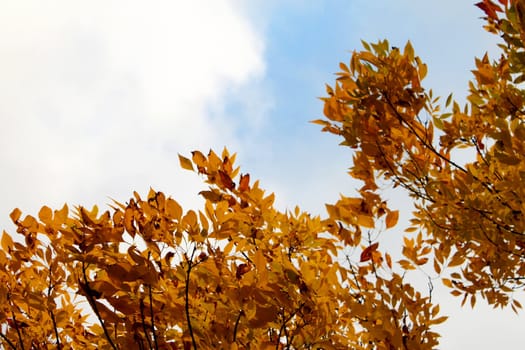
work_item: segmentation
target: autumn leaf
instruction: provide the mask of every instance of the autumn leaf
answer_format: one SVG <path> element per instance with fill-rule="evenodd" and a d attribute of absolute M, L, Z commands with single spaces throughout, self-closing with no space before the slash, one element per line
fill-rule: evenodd
<path fill-rule="evenodd" d="M 500 7 L 492 1 L 490 0 L 484 0 L 481 2 L 479 2 L 474 5 L 478 7 L 485 12 L 486 15 L 491 19 L 496 20 L 498 16 L 496 12 L 502 12 L 502 11 L 501 7 Z"/>
<path fill-rule="evenodd" d="M 389 210 L 387 213 L 385 221 L 386 227 L 386 228 L 390 228 L 396 225 L 399 217 L 399 211 L 397 210 Z"/>
<path fill-rule="evenodd" d="M 108 211 L 77 206 L 71 213 L 66 205 L 57 210 L 44 205 L 36 215 L 25 215 L 17 208 L 9 214 L 17 230 L 12 234 L 2 232 L 0 255 L 0 348 L 156 349 L 211 349 L 215 348 L 292 349 L 310 348 L 337 349 L 439 349 L 439 336 L 433 327 L 447 320 L 433 303 L 440 297 L 406 277 L 406 272 L 430 263 L 452 295 L 475 307 L 480 296 L 494 307 L 509 307 L 517 313 L 522 306 L 517 299 L 525 274 L 523 197 L 525 130 L 521 116 L 525 106 L 523 72 L 524 5 L 518 2 L 484 0 L 476 4 L 486 15 L 486 27 L 503 41 L 496 59 L 477 57 L 464 108 L 449 95 L 444 104 L 423 85 L 427 69 L 409 41 L 401 51 L 386 40 L 366 44 L 341 65 L 333 86 L 326 85 L 327 96 L 322 98 L 324 118 L 314 121 L 324 132 L 334 133 L 351 153 L 349 175 L 363 185 L 352 194 L 345 195 L 318 213 L 305 212 L 298 206 L 283 210 L 275 207 L 276 197 L 236 165 L 235 154 L 193 151 L 190 159 L 179 155 L 180 167 L 197 172 L 206 187 L 197 194 L 203 197 L 203 208 L 184 209 L 176 200 L 151 188 L 145 196 L 134 191 L 127 202 L 113 203 Z M 384 230 L 399 224 L 399 210 L 412 209 L 406 233 L 388 234 L 387 252 L 377 249 L 385 239 Z M 390 186 L 406 193 L 414 206 L 398 202 L 399 209 L 387 208 Z M 375 221 L 384 216 L 384 226 L 376 227 Z M 404 256 L 393 266 L 392 256 Z M 358 248 L 364 238 L 369 245 Z M 310 166 L 320 166 L 315 159 Z"/>
<path fill-rule="evenodd" d="M 360 262 L 365 262 L 372 259 L 372 256 L 373 252 L 377 250 L 379 243 L 378 244 L 377 242 L 372 244 L 363 250 L 360 256 Z"/>
<path fill-rule="evenodd" d="M 13 222 L 16 223 L 19 219 L 21 215 L 21 213 L 20 209 L 16 208 L 10 213 L 10 217 Z"/>
<path fill-rule="evenodd" d="M 249 190 L 250 174 L 240 175 L 239 186 L 239 191 L 242 192 Z"/>
<path fill-rule="evenodd" d="M 4 230 L 2 235 L 1 242 L 1 246 L 4 251 L 9 252 L 10 252 L 12 247 L 13 247 L 13 241 L 9 234 L 5 231 Z"/>
<path fill-rule="evenodd" d="M 218 171 L 222 183 L 224 187 L 230 190 L 232 190 L 235 188 L 235 184 L 227 173 L 221 170 Z"/>
<path fill-rule="evenodd" d="M 193 165 L 191 161 L 187 158 L 179 154 L 179 156 L 178 154 L 180 164 L 183 169 L 194 171 Z"/>

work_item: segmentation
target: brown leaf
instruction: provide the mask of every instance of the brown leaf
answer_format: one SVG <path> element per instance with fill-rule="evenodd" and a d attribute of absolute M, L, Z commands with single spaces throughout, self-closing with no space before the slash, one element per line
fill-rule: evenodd
<path fill-rule="evenodd" d="M 360 256 L 360 262 L 365 262 L 371 259 L 372 257 L 372 253 L 377 250 L 379 243 L 376 242 L 376 243 L 371 244 L 371 245 L 364 249 Z"/>
<path fill-rule="evenodd" d="M 250 176 L 249 174 L 245 174 L 240 176 L 239 185 L 239 191 L 242 192 L 249 190 L 249 186 Z"/>
<path fill-rule="evenodd" d="M 224 187 L 230 190 L 232 190 L 235 188 L 235 184 L 227 173 L 221 170 L 218 171 L 221 181 Z"/>

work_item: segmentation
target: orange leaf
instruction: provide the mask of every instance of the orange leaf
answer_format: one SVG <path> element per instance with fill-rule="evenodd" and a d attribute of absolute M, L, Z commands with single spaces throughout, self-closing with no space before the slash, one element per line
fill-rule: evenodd
<path fill-rule="evenodd" d="M 392 262 L 391 257 L 387 252 L 385 255 L 387 265 L 391 270 L 392 268 Z"/>
<path fill-rule="evenodd" d="M 1 246 L 4 251 L 9 252 L 11 249 L 13 245 L 13 241 L 9 234 L 5 231 L 3 231 L 3 234 L 1 240 Z"/>
<path fill-rule="evenodd" d="M 22 213 L 19 208 L 15 208 L 10 214 L 10 217 L 14 223 L 16 223 L 20 217 Z"/>
<path fill-rule="evenodd" d="M 375 226 L 374 221 L 372 217 L 367 215 L 358 215 L 357 223 L 360 227 L 361 226 L 368 228 L 374 228 Z"/>
<path fill-rule="evenodd" d="M 240 176 L 239 185 L 239 191 L 243 192 L 244 191 L 249 190 L 249 186 L 250 176 L 249 174 L 245 174 Z"/>
<path fill-rule="evenodd" d="M 38 215 L 40 220 L 44 223 L 46 224 L 51 221 L 52 217 L 52 211 L 49 207 L 45 206 L 43 206 L 40 210 Z"/>
<path fill-rule="evenodd" d="M 395 211 L 388 211 L 385 221 L 386 224 L 386 228 L 390 228 L 396 225 L 399 217 L 399 211 L 397 210 L 393 210 Z"/>

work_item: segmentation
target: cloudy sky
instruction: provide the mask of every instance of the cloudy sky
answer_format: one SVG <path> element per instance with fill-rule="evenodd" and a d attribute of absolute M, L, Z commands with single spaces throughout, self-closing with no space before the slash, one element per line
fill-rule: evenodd
<path fill-rule="evenodd" d="M 221 149 L 225 146 L 236 153 L 244 171 L 261 180 L 266 188 L 276 193 L 278 207 L 289 208 L 298 205 L 312 213 L 322 213 L 324 203 L 335 201 L 340 193 L 350 194 L 358 186 L 345 175 L 352 154 L 337 145 L 339 141 L 308 122 L 322 116 L 322 103 L 316 98 L 324 95 L 324 84 L 333 82 L 340 61 L 349 61 L 350 51 L 361 48 L 360 39 L 371 41 L 388 37 L 393 45 L 402 47 L 409 38 L 417 52 L 429 65 L 429 76 L 424 85 L 444 96 L 453 91 L 458 99 L 464 98 L 473 58 L 487 51 L 495 52 L 495 40 L 481 29 L 480 11 L 469 1 L 360 0 L 306 1 L 293 0 L 247 1 L 239 0 L 181 1 L 28 1 L 3 1 L 0 6 L 0 227 L 13 230 L 7 215 L 15 206 L 34 215 L 43 204 L 52 206 L 106 204 L 111 197 L 124 202 L 135 190 L 145 194 L 150 186 L 173 196 L 187 207 L 199 206 L 197 193 L 202 187 L 198 177 L 179 169 L 176 153 L 187 154 L 192 150 Z M 438 290 L 436 295 L 451 318 L 440 330 L 443 336 L 441 349 L 465 349 L 516 348 L 523 320 L 509 312 L 493 311 L 482 305 L 474 311 L 459 308 L 459 302 Z"/>

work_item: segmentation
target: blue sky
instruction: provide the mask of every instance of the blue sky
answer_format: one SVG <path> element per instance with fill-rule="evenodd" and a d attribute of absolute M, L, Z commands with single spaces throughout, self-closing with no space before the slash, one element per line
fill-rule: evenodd
<path fill-rule="evenodd" d="M 1 3 L 0 8 L 0 95 L 0 159 L 3 168 L 0 177 L 0 227 L 13 230 L 7 216 L 14 206 L 34 215 L 43 204 L 59 207 L 64 203 L 102 206 L 112 198 L 124 201 L 136 190 L 145 194 L 150 186 L 178 198 L 187 208 L 201 205 L 197 194 L 203 186 L 197 177 L 179 169 L 176 155 L 196 149 L 221 149 L 225 146 L 237 153 L 241 167 L 277 195 L 277 203 L 282 209 L 298 205 L 314 213 L 322 213 L 324 203 L 335 201 L 340 193 L 350 194 L 358 185 L 345 174 L 351 158 L 349 150 L 339 147 L 337 138 L 319 132 L 319 127 L 308 122 L 322 116 L 322 103 L 316 98 L 324 95 L 324 83 L 332 84 L 340 61 L 348 61 L 352 50 L 361 48 L 360 39 L 371 41 L 388 38 L 392 45 L 401 47 L 410 39 L 416 51 L 429 66 L 429 74 L 423 85 L 444 96 L 453 91 L 459 99 L 464 98 L 474 59 L 488 50 L 495 53 L 495 39 L 481 29 L 481 12 L 468 1 L 358 0 L 308 1 L 290 0 L 256 1 L 226 0 L 187 2 L 91 1 L 88 5 L 78 2 L 55 0 L 44 3 L 37 1 Z M 515 347 L 518 341 L 520 319 L 508 312 L 493 312 L 482 306 L 475 311 L 459 308 L 459 300 L 452 299 L 438 290 L 436 295 L 451 318 L 440 330 L 443 336 L 441 349 Z"/>

